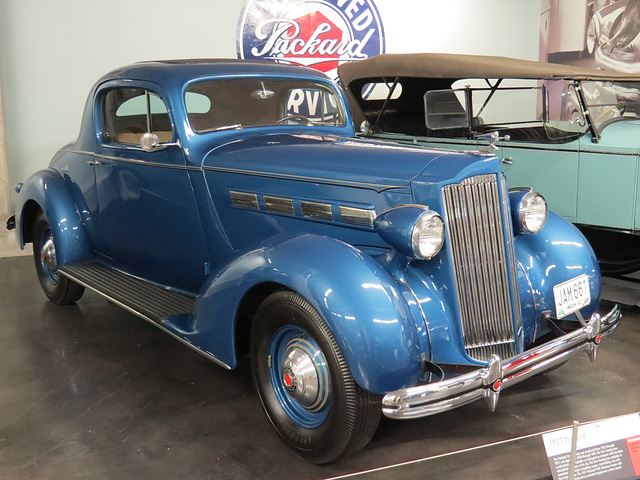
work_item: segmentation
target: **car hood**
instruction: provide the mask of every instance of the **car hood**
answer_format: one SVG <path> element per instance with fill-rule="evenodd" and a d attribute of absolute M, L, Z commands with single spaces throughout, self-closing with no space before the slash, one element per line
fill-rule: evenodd
<path fill-rule="evenodd" d="M 246 137 L 230 141 L 213 149 L 206 155 L 202 165 L 203 169 L 287 178 L 318 183 L 337 183 L 373 189 L 380 191 L 395 188 L 410 188 L 412 180 L 421 175 L 431 182 L 438 182 L 455 177 L 475 164 L 488 159 L 486 157 L 441 150 L 427 149 L 423 147 L 400 146 L 396 144 L 362 139 L 298 134 L 272 134 Z"/>

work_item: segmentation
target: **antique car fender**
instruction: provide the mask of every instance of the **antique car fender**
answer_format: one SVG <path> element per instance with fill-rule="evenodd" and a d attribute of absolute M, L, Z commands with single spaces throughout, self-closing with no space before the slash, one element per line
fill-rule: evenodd
<path fill-rule="evenodd" d="M 256 289 L 290 289 L 302 295 L 317 310 L 331 330 L 357 383 L 365 390 L 379 394 L 417 382 L 420 374 L 420 348 L 416 322 L 399 286 L 387 271 L 371 258 L 350 245 L 328 237 L 309 234 L 278 237 L 259 248 L 241 255 L 215 274 L 206 282 L 196 303 L 189 331 L 175 332 L 197 347 L 210 353 L 231 368 L 236 366 L 236 339 L 238 312 L 249 292 Z"/>
<path fill-rule="evenodd" d="M 93 259 L 93 253 L 76 205 L 62 175 L 51 167 L 37 172 L 28 178 L 20 190 L 16 206 L 16 223 L 21 247 L 32 240 L 30 229 L 39 208 L 45 213 L 55 241 L 58 265 L 77 263 Z"/>
<path fill-rule="evenodd" d="M 553 287 L 583 274 L 588 276 L 592 303 L 580 310 L 582 315 L 587 320 L 598 307 L 601 287 L 600 271 L 594 252 L 585 238 L 576 227 L 556 214 L 550 212 L 544 228 L 535 234 L 524 234 L 516 236 L 514 240 L 515 255 L 518 269 L 519 285 L 521 299 L 525 339 L 525 343 L 533 341 L 535 336 L 539 336 L 543 327 L 543 315 L 546 311 L 552 318 L 556 318 L 556 311 Z M 565 320 L 579 320 L 575 314 L 570 314 Z"/>

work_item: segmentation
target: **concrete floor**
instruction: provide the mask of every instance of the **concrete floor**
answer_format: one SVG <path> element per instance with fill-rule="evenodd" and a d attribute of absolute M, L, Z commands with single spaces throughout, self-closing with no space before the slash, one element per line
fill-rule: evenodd
<path fill-rule="evenodd" d="M 640 411 L 640 315 L 636 309 L 626 311 L 620 328 L 600 346 L 598 362 L 592 366 L 585 355 L 573 359 L 555 372 L 533 378 L 502 393 L 496 413 L 490 413 L 483 402 L 430 418 L 408 421 L 383 420 L 375 437 L 363 451 L 341 463 L 323 467 L 309 465 L 286 448 L 268 422 L 253 391 L 247 361 L 232 373 L 219 368 L 151 325 L 89 292 L 76 306 L 61 307 L 50 304 L 40 290 L 30 257 L 0 258 L 0 442 L 0 479 L 214 479 L 227 478 L 255 480 L 280 478 L 317 479 L 340 476 L 427 458 L 413 463 L 353 476 L 358 479 L 393 478 L 543 479 L 551 476 L 539 433 L 577 421 L 584 422 Z"/>

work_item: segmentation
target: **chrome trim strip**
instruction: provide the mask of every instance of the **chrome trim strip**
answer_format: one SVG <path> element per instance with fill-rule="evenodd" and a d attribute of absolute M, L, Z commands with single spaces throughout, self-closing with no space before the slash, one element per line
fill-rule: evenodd
<path fill-rule="evenodd" d="M 86 288 L 91 290 L 113 303 L 159 328 L 193 350 L 219 365 L 228 370 L 232 370 L 231 367 L 217 358 L 211 353 L 200 349 L 186 340 L 182 338 L 166 328 L 161 324 L 110 296 L 63 270 L 57 270 L 61 274 Z"/>
<path fill-rule="evenodd" d="M 345 186 L 368 189 L 374 190 L 380 192 L 391 189 L 408 189 L 410 186 L 388 185 L 359 182 L 337 181 L 323 178 L 284 174 L 281 173 L 277 174 L 252 170 L 239 169 L 208 166 L 204 166 L 202 170 L 226 173 L 251 175 L 276 179 L 293 180 L 331 185 L 340 186 Z"/>
<path fill-rule="evenodd" d="M 245 192 L 229 191 L 232 206 L 242 208 L 255 210 L 259 210 L 259 206 L 257 196 L 257 194 Z"/>
<path fill-rule="evenodd" d="M 471 372 L 457 377 L 429 384 L 406 388 L 388 393 L 382 400 L 382 411 L 385 416 L 397 419 L 406 419 L 423 417 L 447 411 L 483 398 L 488 399 L 490 410 L 495 411 L 500 391 L 533 376 L 548 370 L 562 363 L 578 352 L 586 351 L 594 362 L 601 338 L 611 333 L 618 325 L 622 315 L 619 306 L 615 305 L 610 312 L 603 317 L 597 314 L 593 315 L 586 326 L 504 361 L 496 355 L 492 356 L 486 367 Z"/>
<path fill-rule="evenodd" d="M 505 223 L 505 227 L 507 231 L 507 252 L 510 264 L 511 286 L 513 291 L 512 302 L 515 313 L 516 330 L 515 335 L 518 343 L 517 344 L 516 352 L 522 352 L 524 349 L 524 331 L 523 326 L 519 287 L 518 285 L 517 266 L 515 255 L 513 225 L 511 219 L 509 192 L 506 178 L 503 174 L 501 177 L 501 186 L 503 218 L 506 219 Z"/>
<path fill-rule="evenodd" d="M 184 165 L 172 165 L 170 164 L 153 162 L 136 159 L 125 157 L 120 157 L 98 154 L 94 152 L 70 149 L 64 149 L 64 151 L 93 157 L 107 160 L 116 161 L 124 163 L 135 164 L 146 166 L 151 166 L 163 168 L 197 171 L 202 171 L 199 167 L 188 166 Z M 145 151 L 139 150 L 143 152 Z"/>
<path fill-rule="evenodd" d="M 333 215 L 331 205 L 323 203 L 307 201 L 300 201 L 303 216 L 305 217 L 323 220 L 333 220 Z"/>
<path fill-rule="evenodd" d="M 343 206 L 339 206 L 341 218 L 343 223 L 361 226 L 373 227 L 374 221 L 376 217 L 376 212 L 373 210 L 358 208 Z"/>
<path fill-rule="evenodd" d="M 638 152 L 632 152 L 605 150 L 590 149 L 562 148 L 562 144 L 544 144 L 540 146 L 530 145 L 521 145 L 519 140 L 510 140 L 507 142 L 499 143 L 498 146 L 503 148 L 529 150 L 555 151 L 565 153 L 591 153 L 607 155 L 638 156 Z M 470 144 L 457 141 L 453 139 L 450 141 L 442 140 L 429 137 L 417 137 L 418 145 L 426 146 L 422 144 L 451 145 L 469 148 Z M 443 149 L 444 147 L 439 147 Z"/>
<path fill-rule="evenodd" d="M 265 195 L 264 197 L 266 209 L 268 212 L 275 213 L 279 213 L 291 215 L 294 215 L 294 211 L 293 200 L 289 198 L 271 196 Z"/>

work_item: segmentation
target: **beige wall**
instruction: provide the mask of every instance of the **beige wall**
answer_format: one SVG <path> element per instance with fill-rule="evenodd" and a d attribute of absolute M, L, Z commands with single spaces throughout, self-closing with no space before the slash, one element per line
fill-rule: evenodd
<path fill-rule="evenodd" d="M 15 231 L 9 232 L 5 228 L 7 218 L 11 215 L 10 192 L 5 143 L 2 88 L 0 88 L 0 257 L 12 256 L 23 253 L 18 246 Z M 2 61 L 0 55 L 0 74 L 2 71 Z"/>

